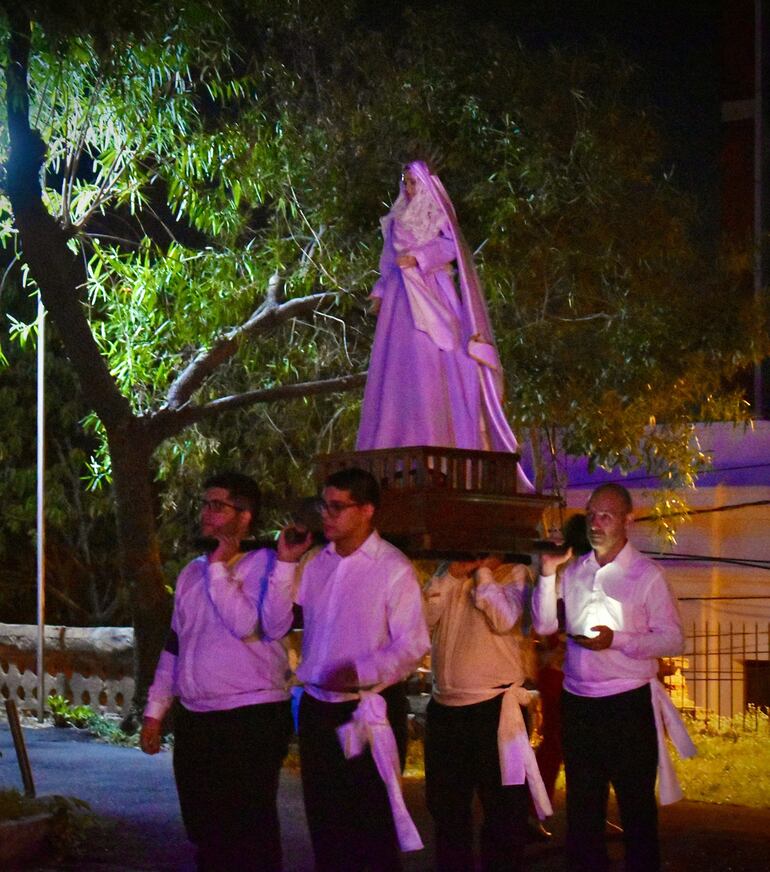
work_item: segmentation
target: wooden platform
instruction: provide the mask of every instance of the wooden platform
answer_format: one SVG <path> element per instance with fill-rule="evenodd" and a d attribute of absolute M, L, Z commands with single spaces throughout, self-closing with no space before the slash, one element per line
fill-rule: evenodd
<path fill-rule="evenodd" d="M 316 476 L 320 486 L 327 476 L 338 470 L 355 466 L 371 471 L 382 487 L 382 502 L 377 517 L 377 527 L 384 536 L 413 557 L 462 557 L 488 551 L 525 554 L 532 550 L 532 542 L 542 536 L 540 526 L 544 509 L 559 501 L 557 496 L 539 494 L 520 494 L 517 489 L 517 470 L 518 458 L 516 454 L 420 446 L 322 455 L 316 458 Z"/>

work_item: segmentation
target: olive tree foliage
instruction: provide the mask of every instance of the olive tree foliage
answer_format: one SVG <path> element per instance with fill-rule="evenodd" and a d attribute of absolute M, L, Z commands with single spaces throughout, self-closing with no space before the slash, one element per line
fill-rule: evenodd
<path fill-rule="evenodd" d="M 130 590 L 137 641 L 139 688 L 146 688 L 166 629 L 169 606 L 159 554 L 153 481 L 163 460 L 184 460 L 188 448 L 183 439 L 156 458 L 156 450 L 185 429 L 200 426 L 228 411 L 287 398 L 304 398 L 361 385 L 357 331 L 340 328 L 341 318 L 357 305 L 348 291 L 356 258 L 345 259 L 327 242 L 323 216 L 302 202 L 313 175 L 308 155 L 283 138 L 283 108 L 271 92 L 270 64 L 232 51 L 228 22 L 211 14 L 207 3 L 175 11 L 154 3 L 144 31 L 115 5 L 110 19 L 73 20 L 50 13 L 32 21 L 33 4 L 5 4 L 3 148 L 6 196 L 2 200 L 4 242 L 15 245 L 26 286 L 39 291 L 92 412 L 87 424 L 104 439 L 91 461 L 92 480 L 109 479 L 114 489 L 122 572 Z"/>

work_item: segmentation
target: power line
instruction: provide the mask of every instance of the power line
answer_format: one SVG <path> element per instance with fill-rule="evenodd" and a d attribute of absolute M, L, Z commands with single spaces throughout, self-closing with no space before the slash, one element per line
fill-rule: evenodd
<path fill-rule="evenodd" d="M 770 505 L 770 499 L 760 500 L 702 509 L 692 509 L 685 512 L 672 512 L 659 515 L 646 515 L 635 518 L 636 522 L 656 521 L 663 518 L 680 517 L 685 517 L 704 514 L 710 514 L 766 505 Z"/>
<path fill-rule="evenodd" d="M 659 476 L 652 474 L 636 475 L 632 474 L 628 475 L 619 475 L 613 478 L 604 479 L 600 482 L 593 480 L 587 480 L 567 483 L 565 490 L 575 489 L 598 486 L 600 484 L 609 483 L 628 484 L 648 481 L 659 482 Z M 766 469 L 770 468 L 770 462 L 752 464 L 711 467 L 698 474 L 703 477 L 728 472 Z"/>
<path fill-rule="evenodd" d="M 688 562 L 696 562 L 723 563 L 729 565 L 743 566 L 751 568 L 770 570 L 770 560 L 746 558 L 739 558 L 705 555 L 678 553 L 666 554 L 662 554 L 658 551 L 643 550 L 642 553 L 646 554 L 659 561 Z"/>

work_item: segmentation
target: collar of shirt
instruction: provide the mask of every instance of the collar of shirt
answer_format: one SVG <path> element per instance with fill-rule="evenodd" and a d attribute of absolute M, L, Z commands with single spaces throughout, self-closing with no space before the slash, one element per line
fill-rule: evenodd
<path fill-rule="evenodd" d="M 584 565 L 589 567 L 595 572 L 610 566 L 614 566 L 621 570 L 627 570 L 635 563 L 639 555 L 637 550 L 628 539 L 620 552 L 610 561 L 602 566 L 599 564 L 594 551 L 590 551 L 586 556 Z"/>
<path fill-rule="evenodd" d="M 372 560 L 376 560 L 380 554 L 382 546 L 382 540 L 377 530 L 373 530 L 364 542 L 354 551 L 350 554 L 344 556 L 337 553 L 335 542 L 330 542 L 324 547 L 324 552 L 341 560 L 345 559 L 358 555 L 364 556 Z"/>

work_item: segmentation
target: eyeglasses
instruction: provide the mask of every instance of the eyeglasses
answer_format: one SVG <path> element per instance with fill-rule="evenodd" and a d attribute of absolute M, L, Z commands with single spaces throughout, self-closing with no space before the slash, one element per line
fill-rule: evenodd
<path fill-rule="evenodd" d="M 238 512 L 244 511 L 244 509 L 234 504 L 216 499 L 209 500 L 204 498 L 200 502 L 200 511 L 207 509 L 217 514 L 224 512 L 225 508 L 230 508 Z"/>
<path fill-rule="evenodd" d="M 345 503 L 336 501 L 327 502 L 324 500 L 319 498 L 316 504 L 317 510 L 320 513 L 326 513 L 332 518 L 336 518 L 340 516 L 342 512 L 349 508 L 362 505 L 360 504 L 362 503 L 354 502 Z"/>

